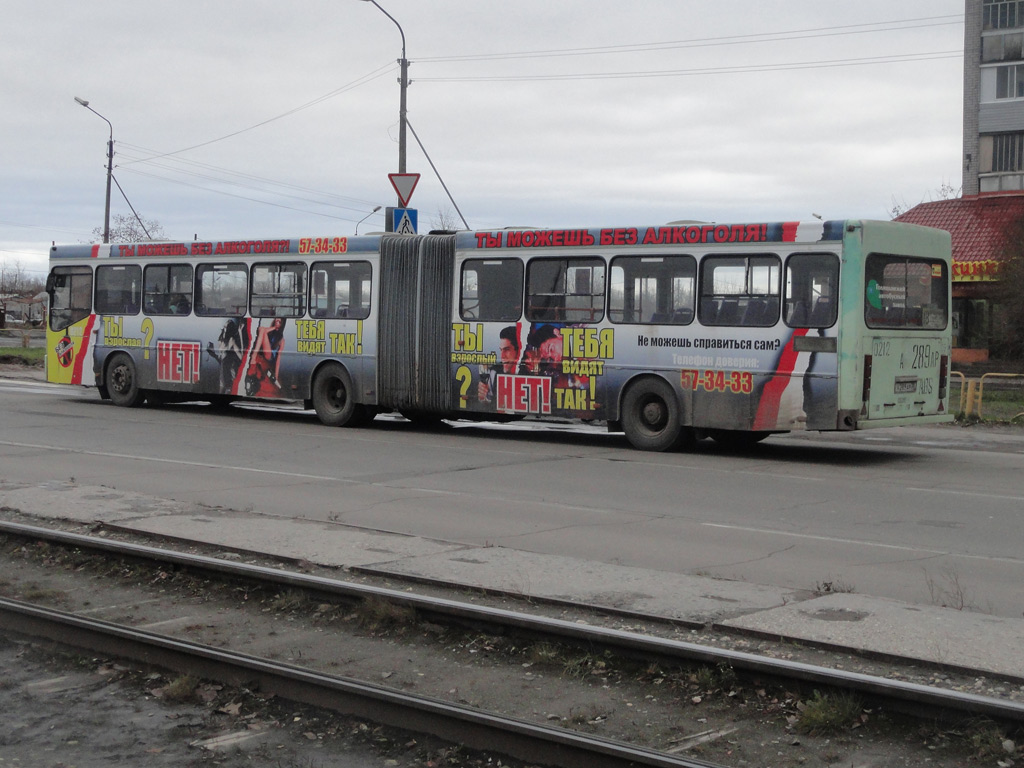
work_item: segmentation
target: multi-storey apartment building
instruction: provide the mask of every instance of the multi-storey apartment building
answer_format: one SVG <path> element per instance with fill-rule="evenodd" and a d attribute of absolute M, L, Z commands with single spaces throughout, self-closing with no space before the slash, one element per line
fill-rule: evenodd
<path fill-rule="evenodd" d="M 1024 191 L 1024 0 L 966 0 L 964 68 L 963 193 L 966 197 L 981 194 Z"/>
<path fill-rule="evenodd" d="M 969 363 L 988 359 L 993 323 L 1000 320 L 999 308 L 992 302 L 992 287 L 999 278 L 1008 232 L 1024 219 L 1024 0 L 965 0 L 964 84 L 963 89 L 963 177 L 961 198 L 920 204 L 898 218 L 904 221 L 950 230 L 953 241 L 954 270 L 953 281 L 954 362 Z"/>

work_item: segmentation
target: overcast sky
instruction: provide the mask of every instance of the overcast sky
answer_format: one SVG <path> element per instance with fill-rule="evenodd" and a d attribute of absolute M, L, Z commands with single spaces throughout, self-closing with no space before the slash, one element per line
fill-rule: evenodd
<path fill-rule="evenodd" d="M 961 185 L 963 1 L 952 0 L 732 0 L 728 3 L 682 0 L 378 0 L 404 30 L 410 69 L 408 120 L 454 199 L 454 206 L 410 131 L 407 170 L 423 174 L 410 205 L 419 210 L 421 232 L 459 211 L 474 230 L 517 225 L 579 227 L 694 219 L 725 222 L 846 217 L 889 218 L 890 207 L 934 198 L 941 185 Z M 141 217 L 159 222 L 170 239 L 203 239 L 348 235 L 375 206 L 396 205 L 387 174 L 398 171 L 399 28 L 373 4 L 359 0 L 0 0 L 0 263 L 43 276 L 49 243 L 91 242 L 103 223 L 108 125 L 74 100 L 77 95 L 113 124 L 115 179 Z M 383 229 L 383 209 L 360 224 L 360 233 Z M 115 185 L 111 214 L 132 214 Z"/>

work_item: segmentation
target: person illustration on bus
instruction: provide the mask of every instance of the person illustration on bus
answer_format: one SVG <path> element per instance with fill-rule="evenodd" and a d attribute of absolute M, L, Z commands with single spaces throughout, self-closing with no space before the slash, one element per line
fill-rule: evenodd
<path fill-rule="evenodd" d="M 550 377 L 557 397 L 559 390 L 590 390 L 590 376 L 567 373 L 563 364 L 564 352 L 564 342 L 562 334 L 562 326 L 551 324 L 534 324 L 527 338 L 527 345 L 523 353 L 523 361 L 519 371 L 521 375 L 537 375 Z M 593 418 L 591 411 L 582 411 L 569 405 L 566 410 L 573 410 L 580 419 L 589 420 Z M 576 398 L 570 398 L 568 392 L 565 396 L 567 402 L 576 402 Z M 591 408 L 595 408 L 597 404 L 591 402 Z"/>
<path fill-rule="evenodd" d="M 499 335 L 498 364 L 491 366 L 481 366 L 481 377 L 477 391 L 479 401 L 484 402 L 492 400 L 497 375 L 502 374 L 510 375 L 515 374 L 520 360 L 521 345 L 518 326 L 511 325 L 502 329 Z"/>
<path fill-rule="evenodd" d="M 221 394 L 234 394 L 234 384 L 241 366 L 247 342 L 248 333 L 245 320 L 241 318 L 232 318 L 227 320 L 222 328 L 218 337 L 218 346 L 215 350 L 213 343 L 208 343 L 206 352 L 219 363 L 220 369 L 219 388 Z"/>
<path fill-rule="evenodd" d="M 560 327 L 552 324 L 535 324 L 528 335 L 527 340 L 527 345 L 524 351 L 519 373 L 529 375 L 545 375 L 555 377 L 561 373 L 562 349 L 562 339 Z"/>
<path fill-rule="evenodd" d="M 280 380 L 281 353 L 284 347 L 284 338 L 285 318 L 275 317 L 270 324 L 259 328 L 250 356 L 250 362 L 246 372 L 246 395 L 259 397 L 280 397 L 282 389 Z"/>

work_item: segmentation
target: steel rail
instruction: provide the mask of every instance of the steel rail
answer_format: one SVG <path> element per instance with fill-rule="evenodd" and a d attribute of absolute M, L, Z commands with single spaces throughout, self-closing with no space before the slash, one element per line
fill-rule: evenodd
<path fill-rule="evenodd" d="M 0 520 L 0 533 L 41 539 L 62 544 L 218 573 L 237 579 L 253 580 L 310 591 L 319 595 L 350 600 L 376 598 L 409 607 L 426 616 L 475 626 L 486 625 L 505 631 L 512 629 L 550 639 L 583 643 L 633 657 L 682 663 L 726 664 L 741 671 L 809 684 L 848 690 L 915 710 L 927 708 L 940 715 L 944 712 L 987 716 L 1005 722 L 1024 724 L 1024 704 L 1012 701 L 781 659 L 625 631 L 571 622 L 338 580 L 124 542 L 120 542 Z"/>
<path fill-rule="evenodd" d="M 0 598 L 0 623 L 3 632 L 46 639 L 59 644 L 255 690 L 290 700 L 418 733 L 427 733 L 446 741 L 482 751 L 495 752 L 526 761 L 571 768 L 624 768 L 628 766 L 650 766 L 654 768 L 716 768 L 713 764 L 681 758 L 652 749 L 474 709 L 423 696 L 418 696 L 362 681 L 277 662 L 18 601 Z"/>

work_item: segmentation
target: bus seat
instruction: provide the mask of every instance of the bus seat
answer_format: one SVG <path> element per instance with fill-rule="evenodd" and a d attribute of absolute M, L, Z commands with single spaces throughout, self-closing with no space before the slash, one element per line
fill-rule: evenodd
<path fill-rule="evenodd" d="M 722 303 L 715 321 L 716 325 L 736 325 L 740 318 L 739 311 L 739 304 L 737 299 L 724 299 Z"/>
<path fill-rule="evenodd" d="M 763 324 L 765 312 L 767 305 L 765 299 L 750 299 L 744 309 L 742 320 L 740 324 L 743 326 L 757 326 Z"/>
<path fill-rule="evenodd" d="M 786 302 L 787 314 L 786 323 L 792 327 L 806 327 L 808 322 L 808 311 L 806 302 L 800 301 Z"/>
<path fill-rule="evenodd" d="M 830 300 L 824 299 L 818 299 L 811 311 L 808 323 L 808 327 L 825 327 L 831 324 L 832 319 L 831 306 Z"/>
<path fill-rule="evenodd" d="M 715 324 L 721 307 L 721 300 L 717 299 L 702 298 L 699 305 L 699 319 L 702 324 L 707 325 Z"/>
<path fill-rule="evenodd" d="M 656 324 L 666 323 L 669 319 L 668 313 L 664 312 L 655 312 L 652 316 L 650 322 Z"/>

